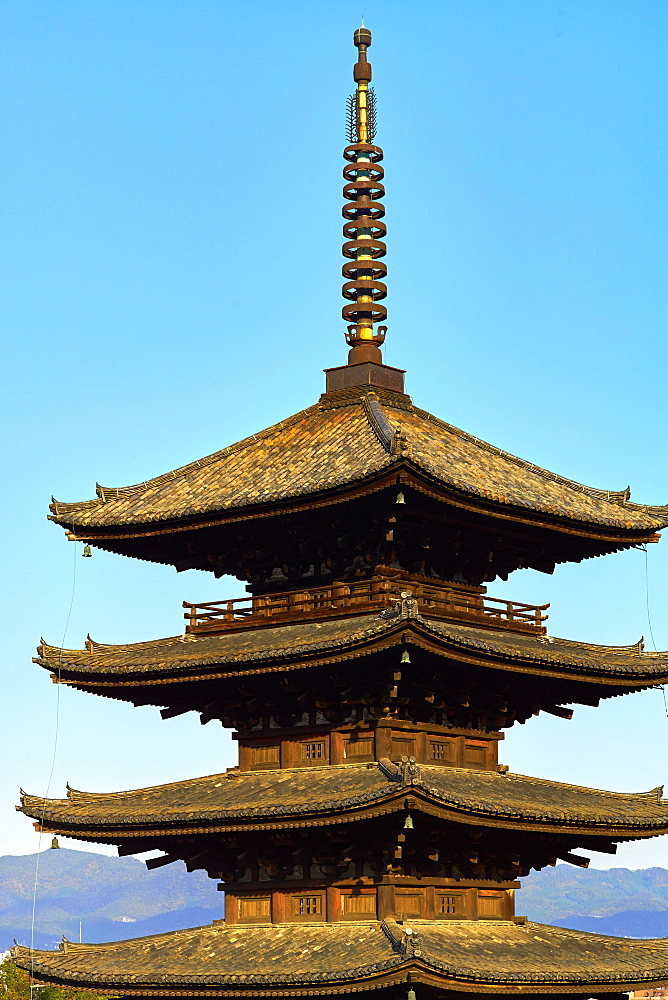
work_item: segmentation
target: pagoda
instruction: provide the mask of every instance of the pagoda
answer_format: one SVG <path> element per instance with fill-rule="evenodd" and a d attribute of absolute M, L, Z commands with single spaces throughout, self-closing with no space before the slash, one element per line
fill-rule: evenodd
<path fill-rule="evenodd" d="M 97 990 L 117 996 L 294 997 L 356 993 L 424 1000 L 461 994 L 561 998 L 614 997 L 668 982 L 666 941 L 618 939 L 532 923 L 514 911 L 518 878 L 559 861 L 587 867 L 586 850 L 615 853 L 617 843 L 668 832 L 668 808 L 660 788 L 627 795 L 513 774 L 497 758 L 504 730 L 543 712 L 570 719 L 572 708 L 668 682 L 668 654 L 555 639 L 546 632 L 547 607 L 490 597 L 487 585 L 523 566 L 543 570 L 651 542 L 668 523 L 668 508 L 633 504 L 628 493 L 588 488 L 505 453 L 421 410 L 404 391 L 404 371 L 382 363 L 386 285 L 382 150 L 375 143 L 375 104 L 367 52 L 372 36 L 363 26 L 353 36 L 358 51 L 345 157 L 343 273 L 349 362 L 326 372 L 326 391 L 314 405 L 240 442 L 165 475 L 127 488 L 98 487 L 95 500 L 52 504 L 51 518 L 75 541 L 135 558 L 236 577 L 247 585 L 244 597 L 185 605 L 183 634 L 124 646 L 87 640 L 81 650 L 61 650 L 42 641 L 37 660 L 59 683 L 136 705 L 156 705 L 165 719 L 190 711 L 235 731 L 240 763 L 221 774 L 115 794 L 69 790 L 63 800 L 23 794 L 19 808 L 44 832 L 117 847 L 121 855 L 155 851 L 149 869 L 180 860 L 218 880 L 225 892 L 225 919 L 190 930 L 106 944 L 63 943 L 57 952 L 15 947 L 12 958 L 40 983 Z"/>

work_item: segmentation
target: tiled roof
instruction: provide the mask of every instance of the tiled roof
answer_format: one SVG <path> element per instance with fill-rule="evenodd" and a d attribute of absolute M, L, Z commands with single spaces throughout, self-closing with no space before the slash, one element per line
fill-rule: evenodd
<path fill-rule="evenodd" d="M 97 487 L 98 499 L 77 503 L 52 502 L 54 521 L 79 530 L 150 524 L 236 510 L 300 498 L 361 483 L 402 463 L 461 495 L 495 505 L 621 530 L 651 533 L 668 524 L 668 507 L 652 507 L 628 503 L 628 491 L 613 492 L 589 488 L 547 471 L 489 445 L 415 407 L 406 396 L 377 389 L 373 393 L 356 389 L 324 396 L 319 403 L 255 435 L 186 466 L 134 486 L 122 488 Z"/>
<path fill-rule="evenodd" d="M 91 988 L 116 994 L 151 994 L 255 995 L 282 987 L 281 995 L 334 994 L 401 983 L 405 987 L 409 971 L 412 981 L 458 990 L 497 993 L 501 985 L 504 995 L 531 992 L 577 992 L 589 997 L 591 987 L 622 991 L 668 979 L 668 950 L 666 940 L 634 940 L 608 937 L 528 922 L 519 925 L 509 921 L 411 921 L 409 925 L 389 920 L 375 922 L 244 925 L 226 925 L 223 920 L 204 927 L 101 945 L 63 942 L 59 951 L 35 951 L 31 957 L 28 947 L 15 947 L 11 955 L 17 964 L 31 971 L 37 981 Z"/>
<path fill-rule="evenodd" d="M 643 687 L 668 681 L 668 653 L 642 652 L 640 643 L 626 647 L 607 647 L 539 635 L 522 634 L 427 620 L 418 617 L 406 618 L 387 613 L 317 622 L 308 622 L 202 637 L 182 636 L 126 645 L 107 645 L 88 640 L 85 650 L 67 650 L 41 643 L 36 662 L 60 675 L 65 682 L 90 686 L 143 685 L 231 677 L 306 667 L 330 658 L 363 656 L 385 646 L 402 643 L 401 636 L 451 660 L 464 653 L 467 661 L 494 668 L 518 670 L 632 688 Z M 155 704 L 161 704 L 159 691 L 155 693 Z"/>
<path fill-rule="evenodd" d="M 92 830 L 129 836 L 139 831 L 168 826 L 170 830 L 212 830 L 249 825 L 272 826 L 339 823 L 344 813 L 351 819 L 368 817 L 382 807 L 383 812 L 402 810 L 407 795 L 415 796 L 417 811 L 421 802 L 448 820 L 468 822 L 470 818 L 511 828 L 587 831 L 598 835 L 649 836 L 668 830 L 668 801 L 661 800 L 662 788 L 638 794 L 608 792 L 514 774 L 421 764 L 417 777 L 406 777 L 401 769 L 388 761 L 371 763 L 247 772 L 236 771 L 136 790 L 111 793 L 90 793 L 68 789 L 68 799 L 54 800 L 23 794 L 21 811 L 43 822 L 46 829 L 85 835 Z"/>

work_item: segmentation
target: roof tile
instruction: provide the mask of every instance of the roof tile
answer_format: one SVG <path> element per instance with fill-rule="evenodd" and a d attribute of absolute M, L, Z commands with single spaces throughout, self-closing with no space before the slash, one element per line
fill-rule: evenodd
<path fill-rule="evenodd" d="M 21 810 L 50 827 L 91 828 L 145 829 L 160 824 L 229 826 L 261 821 L 263 826 L 299 816 L 300 821 L 340 821 L 341 815 L 388 803 L 398 797 L 397 809 L 401 808 L 406 791 L 405 782 L 389 766 L 367 763 L 251 772 L 229 772 L 136 790 L 111 793 L 91 793 L 68 789 L 68 799 L 48 800 L 38 796 L 24 795 Z M 640 835 L 668 830 L 668 809 L 660 797 L 662 789 L 637 794 L 609 792 L 515 774 L 422 764 L 419 778 L 407 781 L 411 792 L 449 812 L 451 818 L 472 816 L 503 821 L 514 827 L 517 820 L 539 826 L 586 828 L 597 834 L 611 830 Z"/>
<path fill-rule="evenodd" d="M 145 524 L 215 512 L 228 512 L 254 505 L 292 499 L 359 482 L 392 466 L 399 459 L 409 461 L 447 487 L 507 506 L 620 529 L 653 531 L 668 524 L 668 508 L 629 504 L 627 491 L 600 491 L 560 477 L 496 448 L 406 403 L 406 397 L 397 396 L 396 405 L 390 405 L 395 394 L 354 391 L 311 407 L 255 435 L 186 466 L 134 486 L 122 488 L 98 487 L 98 499 L 76 503 L 52 502 L 53 518 L 63 525 L 93 528 Z"/>
<path fill-rule="evenodd" d="M 34 972 L 35 979 L 79 986 L 116 987 L 126 993 L 141 993 L 145 987 L 163 988 L 166 992 L 177 993 L 204 987 L 241 988 L 250 995 L 267 987 L 288 987 L 288 994 L 312 986 L 380 979 L 410 967 L 415 982 L 430 974 L 455 985 L 476 984 L 479 990 L 494 992 L 495 983 L 518 989 L 540 983 L 540 992 L 551 985 L 569 984 L 578 992 L 590 985 L 618 986 L 623 990 L 635 983 L 647 983 L 668 978 L 668 953 L 665 940 L 631 940 L 607 937 L 533 923 L 518 925 L 508 921 L 411 921 L 411 928 L 419 937 L 419 954 L 405 946 L 405 928 L 391 919 L 381 924 L 376 922 L 245 925 L 228 926 L 222 921 L 200 928 L 105 944 L 64 943 L 59 951 L 34 951 L 32 958 L 28 947 L 16 946 L 11 954 L 19 965 Z"/>

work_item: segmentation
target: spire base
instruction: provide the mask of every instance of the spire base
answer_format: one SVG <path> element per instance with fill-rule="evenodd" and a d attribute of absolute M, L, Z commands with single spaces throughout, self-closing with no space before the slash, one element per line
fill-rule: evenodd
<path fill-rule="evenodd" d="M 379 365 L 383 364 L 382 353 L 379 347 L 376 343 L 357 343 L 350 350 L 348 356 L 348 366 L 369 362 Z"/>
<path fill-rule="evenodd" d="M 398 369 L 369 360 L 325 370 L 326 380 L 326 393 L 335 392 L 342 389 L 359 386 L 374 386 L 400 393 L 404 393 L 404 380 L 405 370 Z M 353 348 L 350 352 L 351 356 L 357 348 Z"/>

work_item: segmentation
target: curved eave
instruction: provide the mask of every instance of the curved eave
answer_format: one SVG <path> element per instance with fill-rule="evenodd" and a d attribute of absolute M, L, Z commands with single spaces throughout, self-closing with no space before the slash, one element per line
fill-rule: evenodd
<path fill-rule="evenodd" d="M 409 981 L 455 992 L 513 996 L 574 993 L 588 996 L 665 985 L 668 975 L 666 940 L 632 940 L 606 937 L 528 922 L 520 926 L 509 921 L 410 921 L 417 940 L 393 919 L 377 922 L 299 925 L 229 926 L 222 920 L 211 926 L 99 945 L 77 944 L 65 941 L 58 952 L 34 951 L 18 945 L 12 951 L 12 960 L 44 984 L 82 988 L 116 995 L 275 996 L 332 995 L 403 986 Z M 254 957 L 266 953 L 274 959 L 270 962 Z"/>
<path fill-rule="evenodd" d="M 239 654 L 233 650 L 240 637 L 252 645 L 253 631 L 201 638 L 181 637 L 127 646 L 108 646 L 91 642 L 88 650 L 63 650 L 42 643 L 35 662 L 53 672 L 54 680 L 111 697 L 124 698 L 123 691 L 210 681 L 233 681 L 238 678 L 309 669 L 372 655 L 405 643 L 420 648 L 448 661 L 469 666 L 575 682 L 601 688 L 603 696 L 638 690 L 668 682 L 668 653 L 645 653 L 629 647 L 606 647 L 543 636 L 528 636 L 399 616 L 393 618 L 376 615 L 350 619 L 349 633 L 328 640 L 328 629 L 339 628 L 343 622 L 297 624 L 258 629 L 256 635 L 273 641 L 269 649 Z M 163 704 L 159 692 L 146 703 Z"/>
<path fill-rule="evenodd" d="M 475 516 L 528 526 L 560 536 L 612 546 L 610 551 L 657 540 L 657 533 L 668 525 L 667 509 L 604 501 L 610 508 L 610 518 L 581 520 L 549 510 L 529 507 L 458 489 L 439 480 L 411 460 L 403 459 L 364 478 L 350 480 L 325 490 L 315 490 L 305 495 L 280 497 L 260 503 L 250 503 L 229 509 L 215 509 L 194 513 L 186 510 L 174 516 L 140 522 L 105 525 L 85 524 L 76 520 L 78 505 L 63 505 L 54 500 L 54 513 L 48 517 L 66 530 L 71 540 L 77 540 L 105 549 L 125 554 L 123 545 L 138 540 L 197 531 L 266 518 L 288 515 L 348 502 L 397 486 L 415 489 L 419 493 L 452 509 L 456 516 Z"/>
<path fill-rule="evenodd" d="M 405 782 L 395 765 L 388 761 L 377 765 L 349 765 L 261 772 L 233 772 L 146 790 L 111 794 L 83 793 L 69 788 L 67 800 L 49 800 L 24 793 L 18 810 L 38 822 L 44 831 L 83 840 L 114 842 L 137 837 L 164 839 L 168 837 L 331 826 L 364 821 L 409 810 L 447 823 L 551 834 L 637 839 L 659 835 L 668 829 L 668 802 L 660 799 L 662 788 L 639 794 L 612 793 L 510 774 L 505 775 L 454 768 L 420 767 L 420 777 Z M 194 807 L 198 793 L 208 800 L 220 788 L 219 798 L 231 797 L 236 803 L 231 807 Z M 313 795 L 305 800 L 300 780 L 308 782 Z M 175 792 L 179 803 L 191 801 L 191 809 L 169 803 Z M 254 804 L 241 806 L 244 794 Z M 319 781 L 326 781 L 325 790 L 319 789 Z"/>
<path fill-rule="evenodd" d="M 34 984 L 88 991 L 115 996 L 234 997 L 274 997 L 278 1000 L 289 997 L 331 996 L 401 989 L 420 984 L 436 990 L 446 990 L 466 996 L 477 995 L 531 997 L 549 995 L 557 997 L 576 994 L 588 999 L 593 994 L 614 994 L 667 986 L 668 968 L 646 978 L 611 975 L 604 980 L 594 976 L 577 980 L 554 976 L 551 982 L 548 976 L 516 982 L 511 979 L 491 976 L 487 979 L 458 977 L 442 972 L 419 960 L 388 963 L 389 969 L 360 976 L 354 969 L 346 978 L 336 979 L 328 976 L 329 982 L 323 985 L 323 977 L 305 982 L 283 981 L 277 978 L 271 983 L 258 984 L 235 981 L 218 985 L 204 985 L 201 980 L 214 978 L 194 975 L 186 981 L 177 976 L 152 977 L 135 975 L 130 982 L 119 976 L 93 978 L 85 973 L 54 973 L 37 958 L 34 963 L 26 956 L 12 958 L 14 963 L 30 973 Z"/>
<path fill-rule="evenodd" d="M 361 386 L 323 395 L 318 403 L 239 442 L 162 476 L 126 488 L 97 488 L 98 499 L 79 503 L 52 502 L 53 519 L 94 543 L 202 527 L 333 503 L 402 481 L 464 511 L 541 525 L 553 530 L 626 544 L 645 539 L 668 524 L 668 508 L 630 504 L 630 491 L 607 491 L 588 487 L 558 475 L 493 446 L 414 406 L 405 394 Z"/>

